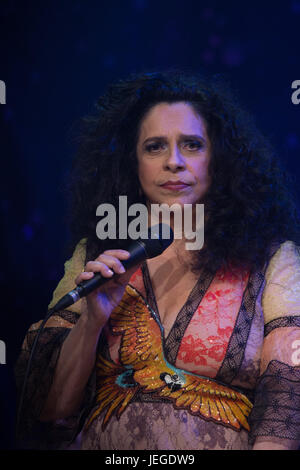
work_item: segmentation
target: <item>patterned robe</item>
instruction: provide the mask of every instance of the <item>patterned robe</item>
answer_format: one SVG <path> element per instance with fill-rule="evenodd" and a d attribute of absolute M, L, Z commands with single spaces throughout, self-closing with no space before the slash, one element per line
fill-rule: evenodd
<path fill-rule="evenodd" d="M 104 329 L 98 345 L 98 360 L 86 388 L 86 394 L 81 408 L 75 416 L 55 423 L 39 423 L 38 419 L 49 390 L 62 343 L 87 306 L 84 298 L 65 311 L 59 312 L 49 319 L 41 336 L 28 383 L 21 429 L 24 445 L 30 447 L 100 449 L 194 450 L 199 449 L 251 449 L 256 438 L 275 441 L 295 449 L 300 441 L 300 249 L 292 242 L 288 241 L 275 248 L 263 270 L 251 273 L 237 269 L 229 271 L 220 270 L 213 275 L 202 272 L 180 311 L 167 337 L 164 335 L 146 262 L 132 275 L 129 284 L 138 295 L 148 321 L 155 319 L 156 332 L 161 331 L 161 337 L 155 346 L 153 340 L 150 346 L 159 350 L 164 362 L 175 371 L 182 371 L 185 377 L 205 377 L 239 392 L 254 404 L 248 419 L 250 431 L 244 425 L 237 428 L 219 422 L 208 414 L 193 413 L 192 393 L 181 407 L 172 396 L 180 396 L 179 388 L 173 388 L 170 376 L 163 375 L 166 387 L 147 392 L 137 363 L 135 373 L 126 385 L 126 393 L 134 384 L 138 386 L 118 416 L 116 403 L 121 403 L 121 388 L 116 388 L 121 381 L 108 379 L 113 370 L 119 371 L 119 377 L 129 377 L 128 364 L 124 359 L 124 346 L 121 333 L 116 334 L 116 322 L 112 313 L 112 320 Z M 74 287 L 74 279 L 83 268 L 86 260 L 85 239 L 77 245 L 72 258 L 65 264 L 65 274 L 54 293 L 50 308 L 66 293 Z M 40 322 L 31 326 L 26 336 L 16 370 L 17 379 L 21 382 L 34 338 Z M 107 406 L 101 407 L 101 400 L 97 396 L 107 400 Z M 149 361 L 144 374 L 153 369 Z M 109 405 L 116 408 L 107 416 Z M 207 409 L 213 414 L 213 404 Z M 25 436 L 30 437 L 25 444 Z"/>

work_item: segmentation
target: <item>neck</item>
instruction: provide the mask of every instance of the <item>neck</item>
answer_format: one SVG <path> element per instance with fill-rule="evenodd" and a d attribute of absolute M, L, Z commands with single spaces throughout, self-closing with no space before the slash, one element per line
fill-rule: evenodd
<path fill-rule="evenodd" d="M 152 264 L 156 265 L 157 264 L 161 265 L 167 262 L 170 267 L 170 270 L 178 269 L 180 266 L 180 270 L 185 272 L 190 269 L 192 259 L 193 251 L 186 250 L 185 245 L 185 240 L 181 239 L 177 240 L 175 238 L 172 243 L 161 255 L 157 257 L 152 260 L 147 260 Z"/>
<path fill-rule="evenodd" d="M 174 251 L 178 250 L 192 252 L 198 251 L 202 248 L 204 241 L 204 206 L 199 204 L 192 207 L 189 205 L 183 209 L 178 204 L 178 210 L 174 211 L 167 210 L 166 212 L 159 211 L 157 212 L 150 210 L 148 221 L 149 226 L 153 226 L 159 223 L 164 223 L 172 228 L 174 236 L 174 241 L 171 246 Z"/>

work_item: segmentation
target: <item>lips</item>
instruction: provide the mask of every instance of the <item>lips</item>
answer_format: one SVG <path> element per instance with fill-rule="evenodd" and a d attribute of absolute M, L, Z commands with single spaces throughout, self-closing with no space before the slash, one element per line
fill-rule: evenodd
<path fill-rule="evenodd" d="M 162 187 L 166 189 L 177 190 L 183 189 L 189 186 L 189 184 L 182 181 L 168 181 L 160 185 Z"/>

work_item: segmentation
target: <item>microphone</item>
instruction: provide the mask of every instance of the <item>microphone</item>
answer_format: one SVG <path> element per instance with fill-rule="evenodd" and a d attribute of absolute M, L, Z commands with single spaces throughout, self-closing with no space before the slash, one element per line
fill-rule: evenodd
<path fill-rule="evenodd" d="M 147 236 L 143 236 L 135 241 L 130 240 L 130 245 L 126 249 L 130 254 L 130 258 L 121 261 L 126 270 L 142 262 L 146 259 L 154 258 L 159 255 L 173 242 L 174 237 L 172 229 L 168 225 L 160 223 L 149 228 L 148 231 Z M 59 300 L 55 306 L 51 309 L 52 313 L 56 311 L 65 309 L 76 302 L 81 298 L 87 295 L 94 290 L 102 285 L 106 282 L 110 281 L 113 277 L 107 278 L 103 277 L 100 273 L 95 273 L 92 279 L 83 281 L 74 289 Z"/>
<path fill-rule="evenodd" d="M 27 366 L 16 418 L 16 433 L 18 438 L 26 387 L 31 366 L 39 338 L 47 321 L 56 311 L 64 309 L 76 302 L 82 297 L 85 296 L 93 290 L 112 279 L 112 277 L 108 278 L 103 278 L 99 273 L 95 273 L 92 279 L 82 282 L 73 290 L 60 299 L 56 305 L 48 311 L 38 330 L 32 346 Z M 174 236 L 172 229 L 166 224 L 159 224 L 149 228 L 147 235 L 134 241 L 130 240 L 130 244 L 127 249 L 130 253 L 130 258 L 121 262 L 125 268 L 130 268 L 147 259 L 153 258 L 159 255 L 173 242 Z"/>

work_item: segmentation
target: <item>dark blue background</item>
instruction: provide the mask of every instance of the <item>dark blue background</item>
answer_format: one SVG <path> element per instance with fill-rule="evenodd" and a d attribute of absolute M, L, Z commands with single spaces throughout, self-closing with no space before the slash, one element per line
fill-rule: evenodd
<path fill-rule="evenodd" d="M 93 110 L 93 104 L 110 81 L 127 76 L 131 72 L 163 70 L 169 67 L 224 76 L 238 92 L 242 104 L 255 116 L 258 126 L 270 139 L 286 167 L 294 176 L 296 182 L 300 180 L 300 105 L 291 104 L 292 82 L 300 78 L 300 0 L 243 2 L 172 0 L 97 0 L 24 1 L 0 0 L 0 80 L 5 80 L 7 105 L 0 105 L 1 198 L 0 207 L 2 224 L 1 237 L 2 256 L 0 265 L 1 303 L 0 339 L 5 341 L 7 349 L 7 365 L 0 365 L 0 448 L 13 448 L 15 401 L 13 369 L 22 341 L 30 324 L 44 316 L 54 287 L 62 275 L 64 261 L 70 254 L 67 249 L 68 233 L 65 220 L 66 208 L 64 190 L 74 149 L 72 142 L 74 122 Z"/>

